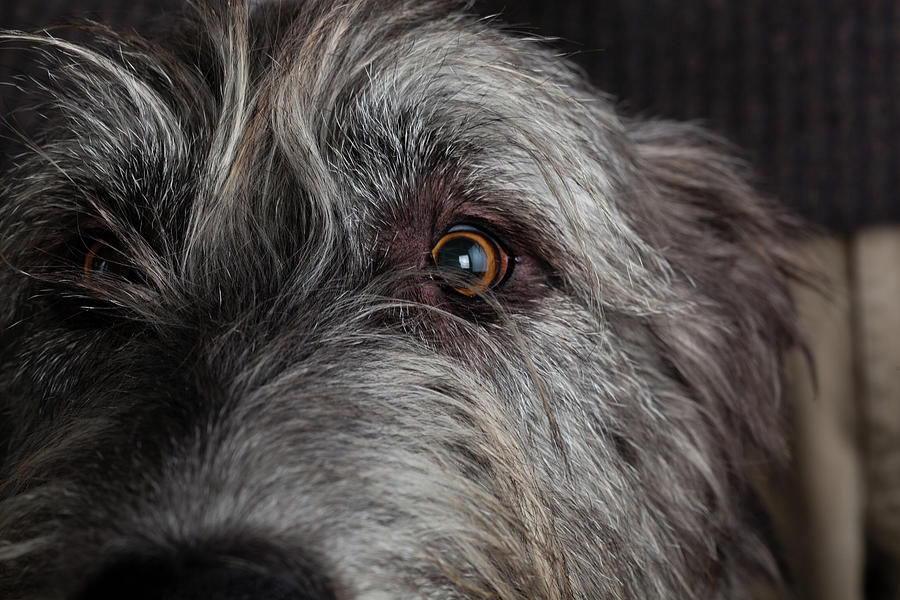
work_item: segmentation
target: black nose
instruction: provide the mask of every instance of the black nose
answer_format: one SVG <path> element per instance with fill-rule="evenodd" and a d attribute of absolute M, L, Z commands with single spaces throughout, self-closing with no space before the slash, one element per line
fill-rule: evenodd
<path fill-rule="evenodd" d="M 283 578 L 240 561 L 224 559 L 212 560 L 184 560 L 174 561 L 154 559 L 132 558 L 116 562 L 102 570 L 90 580 L 72 600 L 121 600 L 126 598 L 134 600 L 333 600 L 333 595 L 325 589 L 322 583 L 305 575 L 300 580 L 310 582 L 302 589 Z"/>

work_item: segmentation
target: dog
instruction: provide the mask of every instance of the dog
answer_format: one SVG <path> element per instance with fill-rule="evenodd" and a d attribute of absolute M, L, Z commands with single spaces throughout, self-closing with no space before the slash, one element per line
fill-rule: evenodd
<path fill-rule="evenodd" d="M 47 111 L 55 117 L 3 177 L 0 195 L 0 474 L 0 596 L 12 599 L 449 599 L 750 598 L 759 580 L 780 587 L 780 571 L 753 483 L 757 469 L 784 459 L 782 355 L 801 342 L 788 285 L 799 270 L 788 246 L 794 222 L 750 187 L 747 170 L 716 137 L 688 124 L 626 118 L 576 70 L 545 45 L 468 14 L 466 5 L 400 0 L 245 2 L 194 5 L 167 35 L 149 39 L 92 26 L 94 42 L 80 45 L 45 34 L 5 33 L 5 41 L 37 47 L 50 64 Z"/>

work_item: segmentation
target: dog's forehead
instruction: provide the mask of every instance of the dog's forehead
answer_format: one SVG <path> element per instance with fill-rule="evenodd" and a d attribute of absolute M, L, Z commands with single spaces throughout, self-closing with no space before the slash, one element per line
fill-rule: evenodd
<path fill-rule="evenodd" d="M 155 42 L 118 36 L 101 41 L 99 50 L 39 38 L 74 62 L 59 98 L 67 122 L 38 159 L 47 175 L 34 194 L 61 198 L 47 210 L 61 208 L 74 238 L 114 238 L 130 255 L 155 256 L 154 278 L 195 280 L 213 273 L 234 274 L 234 256 L 256 256 L 242 273 L 246 286 L 276 265 L 317 265 L 321 258 L 336 261 L 330 271 L 367 276 L 384 256 L 383 265 L 423 267 L 440 235 L 458 223 L 483 223 L 517 256 L 530 256 L 591 295 L 598 265 L 615 262 L 622 273 L 637 273 L 656 260 L 625 213 L 640 181 L 631 142 L 610 104 L 583 83 L 577 74 L 540 43 L 511 35 L 439 3 L 359 2 L 333 4 L 312 2 L 263 5 L 248 19 L 232 13 L 204 15 L 181 34 Z M 607 287 L 632 298 L 630 278 Z M 221 281 L 212 278 L 208 289 L 218 294 Z M 57 241 L 38 239 L 35 247 L 48 247 Z"/>
<path fill-rule="evenodd" d="M 283 210 L 326 213 L 349 228 L 375 229 L 378 236 L 401 222 L 427 225 L 440 221 L 435 215 L 458 212 L 509 221 L 512 228 L 540 228 L 563 254 L 579 250 L 572 222 L 610 210 L 613 197 L 619 194 L 630 153 L 614 112 L 580 83 L 580 79 L 539 43 L 498 32 L 482 22 L 435 4 L 355 2 L 327 8 L 312 3 L 261 5 L 247 22 L 204 22 L 187 38 L 206 50 L 158 49 L 119 41 L 113 57 L 78 50 L 78 56 L 88 67 L 65 102 L 77 143 L 64 146 L 65 153 L 81 153 L 77 163 L 64 168 L 85 178 L 89 205 L 78 208 L 99 218 L 157 213 L 163 221 L 183 223 L 167 230 L 200 234 L 204 223 L 217 237 L 243 223 L 264 221 L 264 214 Z M 306 214 L 302 222 L 321 222 L 325 217 Z M 597 230 L 598 225 L 581 223 L 579 228 Z"/>
<path fill-rule="evenodd" d="M 583 104 L 587 96 L 578 79 L 536 43 L 503 35 L 472 19 L 430 8 L 372 11 L 352 10 L 367 3 L 357 3 L 322 18 L 291 27 L 257 65 L 257 107 L 279 151 L 307 187 L 324 198 L 331 194 L 320 185 L 330 178 L 353 187 L 349 195 L 344 188 L 332 201 L 352 201 L 351 211 L 377 203 L 392 210 L 394 202 L 407 203 L 411 194 L 437 200 L 436 190 L 451 191 L 479 188 L 475 195 L 508 206 L 511 214 L 539 211 L 551 220 L 557 212 L 561 186 L 602 184 L 603 171 L 613 172 L 623 158 L 619 125 L 612 111 L 596 111 Z M 270 32 L 269 20 L 256 25 Z"/>
<path fill-rule="evenodd" d="M 410 224 L 437 233 L 456 218 L 484 217 L 544 246 L 545 253 L 570 256 L 584 251 L 577 238 L 586 231 L 603 236 L 615 196 L 621 196 L 630 152 L 615 112 L 539 42 L 504 34 L 475 19 L 432 6 L 398 3 L 390 10 L 372 10 L 368 3 L 355 3 L 309 21 L 297 16 L 293 25 L 279 13 L 276 21 L 286 31 L 274 37 L 277 46 L 263 50 L 255 64 L 254 108 L 271 138 L 262 138 L 256 149 L 277 154 L 303 194 L 301 202 L 336 212 L 345 223 L 373 229 L 377 238 Z M 250 162 L 244 179 L 256 194 L 261 192 Z M 248 156 L 236 153 L 219 158 L 232 169 Z M 272 20 L 259 19 L 254 26 L 270 33 Z"/>

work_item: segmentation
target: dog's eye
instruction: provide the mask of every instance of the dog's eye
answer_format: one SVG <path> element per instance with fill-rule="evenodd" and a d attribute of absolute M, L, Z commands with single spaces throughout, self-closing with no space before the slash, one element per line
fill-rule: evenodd
<path fill-rule="evenodd" d="M 90 276 L 119 275 L 124 276 L 128 271 L 127 267 L 120 253 L 113 248 L 110 244 L 102 240 L 94 242 L 86 251 L 84 255 L 83 266 L 83 270 L 85 274 Z"/>
<path fill-rule="evenodd" d="M 464 225 L 458 225 L 449 229 L 440 239 L 432 250 L 432 256 L 436 266 L 449 272 L 463 275 L 471 281 L 466 287 L 453 287 L 460 294 L 471 296 L 484 291 L 499 284 L 508 276 L 510 268 L 510 257 L 499 244 L 486 234 L 475 227 Z"/>

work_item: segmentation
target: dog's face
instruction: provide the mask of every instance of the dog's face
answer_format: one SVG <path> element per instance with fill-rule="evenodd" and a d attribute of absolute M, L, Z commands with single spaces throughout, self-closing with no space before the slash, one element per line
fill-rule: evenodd
<path fill-rule="evenodd" d="M 0 459 L 0 596 L 11 598 L 131 598 L 138 588 L 157 598 L 556 598 L 743 597 L 752 577 L 771 572 L 768 554 L 749 517 L 748 462 L 777 454 L 781 350 L 795 338 L 778 219 L 754 196 L 716 142 L 686 125 L 624 122 L 562 62 L 537 44 L 496 31 L 483 22 L 420 2 L 266 4 L 257 8 L 204 9 L 164 44 L 103 34 L 93 50 L 41 36 L 18 36 L 56 57 L 53 98 L 61 118 L 5 178 L 0 204 L 0 332 Z"/>

